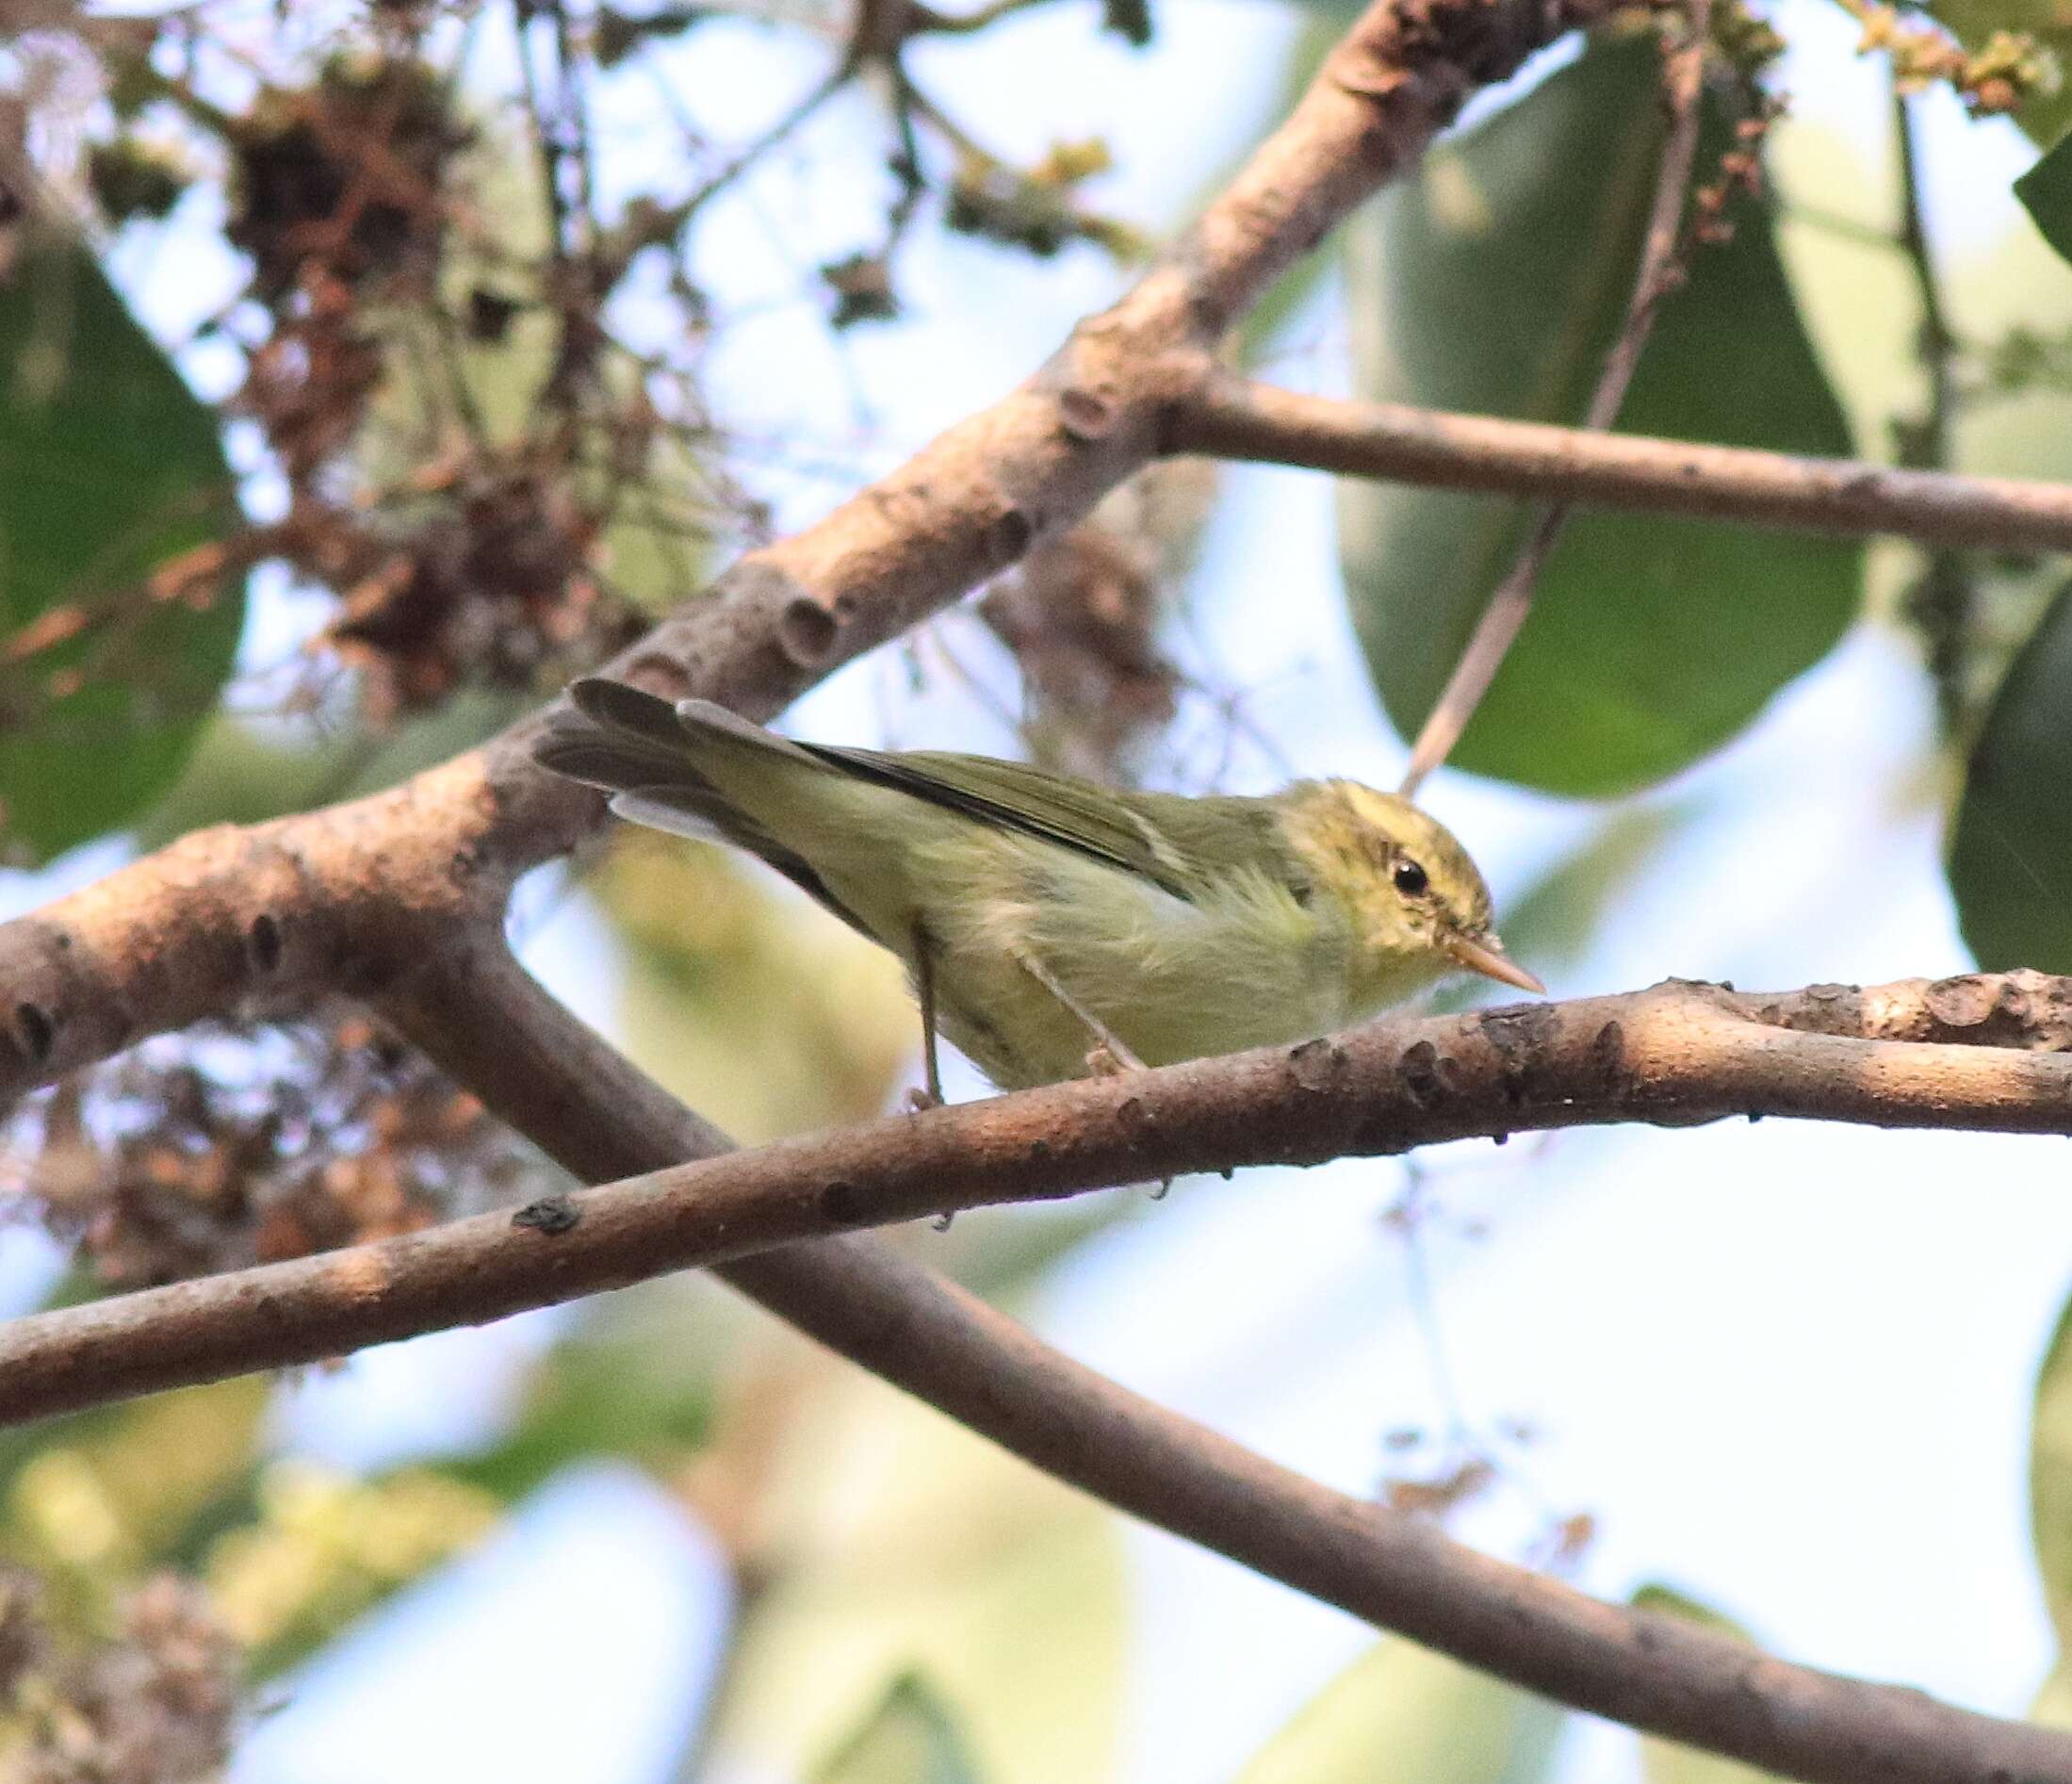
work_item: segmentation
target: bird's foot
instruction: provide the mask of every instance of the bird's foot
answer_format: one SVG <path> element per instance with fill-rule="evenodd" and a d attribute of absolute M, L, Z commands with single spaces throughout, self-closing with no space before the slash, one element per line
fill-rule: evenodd
<path fill-rule="evenodd" d="M 1103 1040 L 1096 1044 L 1085 1056 L 1085 1063 L 1090 1075 L 1097 1078 L 1113 1078 L 1147 1069 L 1143 1061 L 1118 1041 Z"/>
<path fill-rule="evenodd" d="M 916 1114 L 945 1106 L 945 1100 L 939 1094 L 922 1087 L 914 1087 L 907 1090 L 905 1100 L 906 1112 Z"/>

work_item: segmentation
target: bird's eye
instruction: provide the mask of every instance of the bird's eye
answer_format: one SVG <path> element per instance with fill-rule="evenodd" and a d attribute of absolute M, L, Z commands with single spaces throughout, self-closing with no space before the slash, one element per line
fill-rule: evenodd
<path fill-rule="evenodd" d="M 1406 858 L 1398 859 L 1393 870 L 1393 882 L 1397 892 L 1407 897 L 1420 897 L 1428 888 L 1428 875 L 1419 863 Z"/>

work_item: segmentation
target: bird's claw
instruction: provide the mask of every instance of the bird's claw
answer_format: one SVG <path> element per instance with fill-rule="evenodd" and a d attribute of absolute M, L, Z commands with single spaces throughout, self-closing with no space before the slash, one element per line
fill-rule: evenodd
<path fill-rule="evenodd" d="M 915 1087 L 908 1089 L 905 1098 L 906 1112 L 916 1114 L 944 1106 L 946 1102 L 941 1096 L 922 1087 Z"/>
<path fill-rule="evenodd" d="M 1114 1078 L 1145 1069 L 1143 1062 L 1133 1055 L 1118 1056 L 1117 1049 L 1106 1042 L 1099 1042 L 1085 1055 L 1085 1063 L 1091 1076 L 1098 1078 Z"/>

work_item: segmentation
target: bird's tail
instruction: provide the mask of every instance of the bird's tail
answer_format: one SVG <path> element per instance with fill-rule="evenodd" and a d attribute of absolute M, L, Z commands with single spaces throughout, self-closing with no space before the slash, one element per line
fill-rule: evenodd
<path fill-rule="evenodd" d="M 593 678 L 577 680 L 568 688 L 569 705 L 555 709 L 532 752 L 550 770 L 610 792 L 612 810 L 622 818 L 678 835 L 726 843 L 757 855 L 856 927 L 869 930 L 837 902 L 806 860 L 726 794 L 700 766 L 728 756 L 761 758 L 765 768 L 777 762 L 824 775 L 829 766 L 804 748 L 708 701 L 686 701 L 677 705 L 619 681 Z"/>
<path fill-rule="evenodd" d="M 624 683 L 598 679 L 576 680 L 567 691 L 571 704 L 556 709 L 548 717 L 546 732 L 533 745 L 534 758 L 550 770 L 609 792 L 614 811 L 661 827 L 704 837 L 727 837 L 733 828 L 724 798 L 696 767 L 692 741 L 669 702 Z"/>

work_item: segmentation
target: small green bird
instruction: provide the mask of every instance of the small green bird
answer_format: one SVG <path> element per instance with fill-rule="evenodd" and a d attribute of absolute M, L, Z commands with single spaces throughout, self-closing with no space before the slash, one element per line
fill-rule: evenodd
<path fill-rule="evenodd" d="M 1502 951 L 1482 876 L 1451 834 L 1404 800 L 1347 780 L 1299 781 L 1266 798 L 1126 793 L 1031 766 L 972 755 L 840 748 L 785 740 L 709 701 L 668 702 L 622 683 L 594 679 L 576 681 L 534 749 L 549 769 L 611 792 L 616 814 L 662 830 L 726 841 L 765 860 L 852 927 L 905 961 L 922 1007 L 929 1099 L 940 1101 L 938 1028 L 1003 1089 L 1308 1038 L 1362 1020 L 1460 967 L 1537 993 L 1545 988 Z"/>

